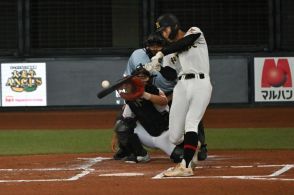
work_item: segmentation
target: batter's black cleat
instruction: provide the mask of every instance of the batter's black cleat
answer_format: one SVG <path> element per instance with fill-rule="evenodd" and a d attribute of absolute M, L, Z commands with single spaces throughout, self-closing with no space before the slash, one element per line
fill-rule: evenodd
<path fill-rule="evenodd" d="M 198 156 L 198 161 L 202 161 L 206 159 L 207 159 L 208 154 L 207 156 L 208 151 L 207 148 L 207 144 L 203 144 L 202 146 L 201 144 L 198 154 L 197 158 Z"/>
<path fill-rule="evenodd" d="M 126 151 L 120 148 L 114 155 L 114 157 L 113 155 L 114 160 L 121 160 L 127 158 L 129 155 L 130 154 Z"/>

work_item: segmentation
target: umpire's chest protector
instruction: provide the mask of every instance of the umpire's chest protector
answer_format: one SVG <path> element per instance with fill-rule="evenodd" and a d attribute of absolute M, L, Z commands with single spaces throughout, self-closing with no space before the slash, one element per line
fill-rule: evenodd
<path fill-rule="evenodd" d="M 136 116 L 137 119 L 148 133 L 152 136 L 157 136 L 161 135 L 162 132 L 168 129 L 169 115 L 168 111 L 160 112 L 155 108 L 155 107 L 151 101 L 143 99 L 139 99 L 135 101 L 130 101 L 126 102 L 129 106 L 132 111 Z M 159 90 L 153 85 L 149 85 L 145 87 L 145 91 L 152 94 L 157 95 L 159 95 Z"/>

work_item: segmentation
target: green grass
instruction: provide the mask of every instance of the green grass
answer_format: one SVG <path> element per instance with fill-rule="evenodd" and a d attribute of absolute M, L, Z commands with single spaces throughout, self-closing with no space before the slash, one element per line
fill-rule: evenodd
<path fill-rule="evenodd" d="M 294 128 L 247 128 L 233 129 L 227 128 L 229 129 L 206 129 L 206 139 L 208 144 L 208 148 L 213 149 L 294 149 Z"/>
<path fill-rule="evenodd" d="M 110 152 L 110 142 L 112 134 L 112 130 L 0 130 L 0 155 L 15 155 L 38 154 L 72 153 L 85 153 L 106 152 Z M 267 129 L 263 128 L 255 129 L 248 128 L 232 129 L 225 129 L 206 129 L 206 137 L 209 149 L 226 149 L 230 150 L 243 149 L 294 149 L 294 128 L 273 128 Z"/>
<path fill-rule="evenodd" d="M 111 130 L 12 130 L 0 131 L 0 155 L 11 155 L 34 154 L 63 153 L 80 153 L 103 152 L 109 152 L 110 150 Z"/>

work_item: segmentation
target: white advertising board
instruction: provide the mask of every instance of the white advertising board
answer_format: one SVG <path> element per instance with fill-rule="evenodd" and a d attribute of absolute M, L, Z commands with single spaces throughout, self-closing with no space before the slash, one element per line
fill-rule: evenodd
<path fill-rule="evenodd" d="M 293 85 L 294 67 L 294 57 L 255 57 L 254 60 L 254 71 L 255 93 L 255 102 L 285 102 L 294 101 L 294 89 Z"/>
<path fill-rule="evenodd" d="M 2 107 L 27 106 L 47 106 L 47 98 L 46 75 L 46 63 L 1 63 L 1 76 L 2 98 Z"/>

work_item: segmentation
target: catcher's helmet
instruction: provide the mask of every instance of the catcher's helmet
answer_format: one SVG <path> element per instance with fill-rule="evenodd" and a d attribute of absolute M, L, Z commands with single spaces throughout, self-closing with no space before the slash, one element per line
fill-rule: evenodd
<path fill-rule="evenodd" d="M 151 77 L 151 75 L 149 71 L 148 72 L 145 68 L 144 69 L 142 65 L 137 66 L 136 69 L 130 74 L 133 75 L 138 74 L 148 76 L 146 77 Z"/>
<path fill-rule="evenodd" d="M 156 30 L 157 32 L 161 32 L 163 30 L 167 27 L 171 27 L 171 32 L 169 36 L 169 37 L 172 41 L 176 36 L 177 33 L 180 28 L 180 24 L 179 21 L 175 15 L 171 14 L 164 14 L 157 19 L 156 24 Z"/>

